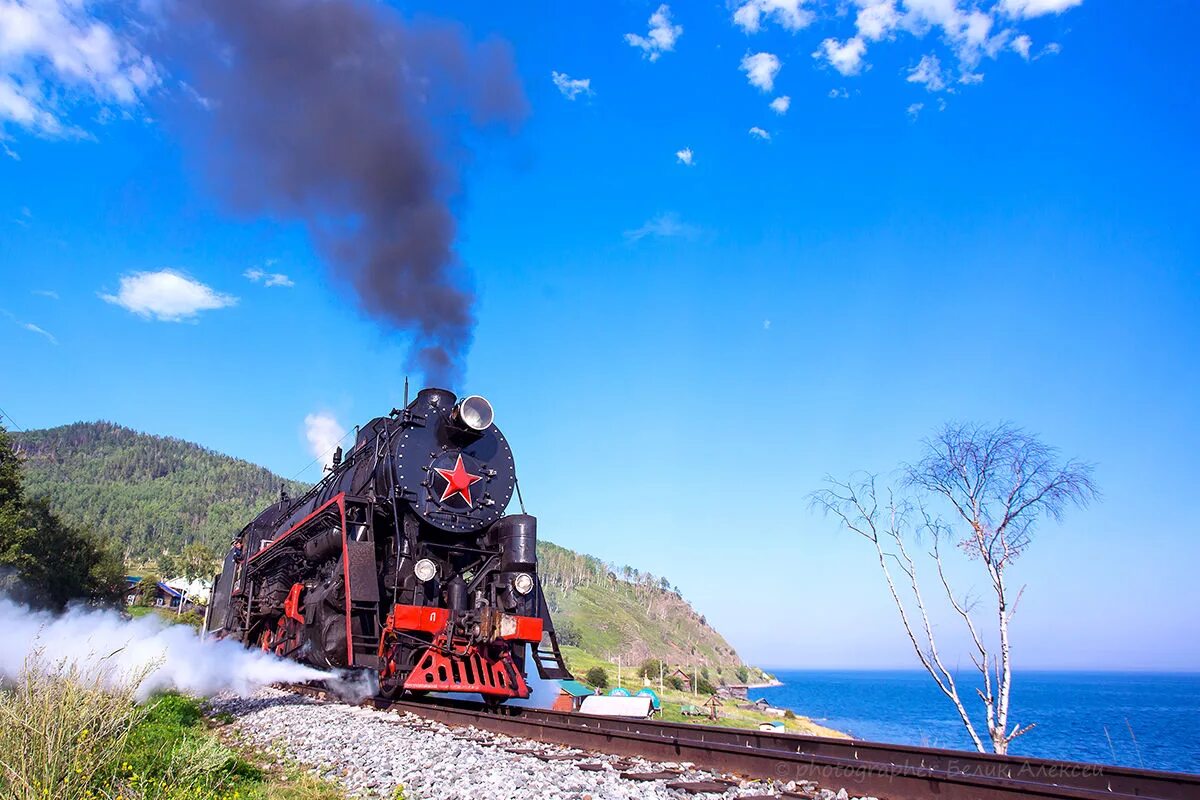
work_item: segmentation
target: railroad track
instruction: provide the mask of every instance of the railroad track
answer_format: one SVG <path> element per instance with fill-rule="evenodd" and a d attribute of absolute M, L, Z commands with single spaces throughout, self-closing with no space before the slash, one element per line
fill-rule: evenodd
<path fill-rule="evenodd" d="M 511 706 L 489 708 L 480 703 L 459 700 L 389 701 L 378 697 L 370 702 L 377 709 L 410 713 L 451 726 L 471 726 L 481 730 L 619 756 L 671 762 L 691 762 L 703 769 L 754 778 L 815 783 L 848 790 L 849 794 L 895 800 L 1011 800 L 1029 797 L 1062 800 L 1124 800 L 1129 797 L 1156 800 L 1200 800 L 1200 775 L 1156 771 L 789 734 L 770 733 L 702 725 L 613 718 Z M 326 693 L 314 687 L 286 687 L 324 699 Z"/>

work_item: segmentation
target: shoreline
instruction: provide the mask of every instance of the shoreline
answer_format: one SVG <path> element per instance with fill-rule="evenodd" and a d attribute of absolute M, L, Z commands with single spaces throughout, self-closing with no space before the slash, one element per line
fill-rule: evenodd
<path fill-rule="evenodd" d="M 769 688 L 783 686 L 783 682 L 773 677 L 770 681 L 766 682 L 746 683 L 747 689 L 754 689 Z"/>

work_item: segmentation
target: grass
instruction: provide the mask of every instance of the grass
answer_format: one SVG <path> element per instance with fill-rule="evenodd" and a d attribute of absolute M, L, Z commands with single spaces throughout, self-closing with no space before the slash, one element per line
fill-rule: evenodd
<path fill-rule="evenodd" d="M 224 743 L 204 717 L 198 700 L 177 694 L 163 694 L 145 706 L 135 705 L 132 692 L 139 680 L 114 685 L 102 675 L 86 675 L 73 666 L 47 670 L 44 663 L 28 662 L 18 683 L 0 691 L 0 797 L 12 800 L 344 800 L 338 788 L 306 773 L 296 766 L 259 755 L 253 759 Z"/>
<path fill-rule="evenodd" d="M 709 697 L 676 690 L 666 685 L 660 693 L 656 677 L 649 685 L 660 697 L 662 703 L 661 718 L 666 721 L 712 725 L 756 730 L 763 722 L 783 721 L 785 731 L 799 734 L 848 738 L 844 733 L 821 725 L 806 717 L 783 718 L 759 712 L 735 707 L 741 700 L 723 699 L 718 718 L 714 721 L 707 716 L 698 717 L 682 715 L 681 707 L 686 704 L 701 706 Z M 562 652 L 572 673 L 581 681 L 588 670 L 597 666 L 603 668 L 608 675 L 610 687 L 617 686 L 617 665 L 599 658 L 576 647 L 561 647 Z M 621 674 L 621 686 L 635 692 L 644 686 L 644 680 L 637 675 L 638 666 L 624 665 Z"/>
<path fill-rule="evenodd" d="M 180 614 L 168 608 L 155 606 L 129 606 L 125 609 L 134 619 L 146 616 L 153 615 L 171 624 L 186 624 L 198 630 L 203 626 L 203 615 L 197 611 L 187 611 Z"/>

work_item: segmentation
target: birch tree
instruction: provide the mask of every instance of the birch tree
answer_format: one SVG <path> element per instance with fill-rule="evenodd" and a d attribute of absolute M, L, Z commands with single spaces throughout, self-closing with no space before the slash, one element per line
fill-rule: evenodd
<path fill-rule="evenodd" d="M 826 478 L 826 487 L 812 494 L 813 505 L 836 517 L 843 527 L 869 541 L 893 603 L 919 661 L 955 709 L 976 749 L 1006 753 L 1011 742 L 1035 725 L 1010 722 L 1013 681 L 1010 627 L 1024 588 L 1010 585 L 1008 568 L 1029 548 L 1038 524 L 1047 518 L 1060 522 L 1069 508 L 1085 506 L 1098 496 L 1090 466 L 1075 459 L 1061 460 L 1058 451 L 1022 430 L 1006 424 L 993 426 L 950 424 L 924 443 L 924 454 L 917 463 L 903 466 L 898 487 L 879 487 L 876 476 L 860 472 L 843 481 Z M 938 647 L 935 615 L 940 607 L 962 626 L 975 673 L 959 676 Z M 954 549 L 967 558 L 985 589 L 979 598 L 955 588 L 944 559 Z M 967 704 L 976 700 L 982 706 L 982 725 L 978 725 Z"/>

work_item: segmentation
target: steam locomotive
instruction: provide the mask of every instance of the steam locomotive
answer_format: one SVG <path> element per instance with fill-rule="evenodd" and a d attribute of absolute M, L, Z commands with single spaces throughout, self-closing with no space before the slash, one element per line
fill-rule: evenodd
<path fill-rule="evenodd" d="M 537 573 L 536 518 L 523 513 L 504 515 L 517 483 L 511 448 L 495 424 L 492 406 L 480 395 L 459 399 L 449 391 L 428 387 L 410 403 L 362 426 L 349 453 L 336 449 L 328 475 L 296 500 L 284 494 L 241 530 L 225 558 L 205 620 L 205 635 L 232 639 L 322 668 L 355 668 L 376 671 L 381 694 L 393 697 L 406 693 L 445 692 L 478 693 L 493 704 L 530 695 L 525 669 L 527 649 L 543 679 L 569 678 Z"/>

